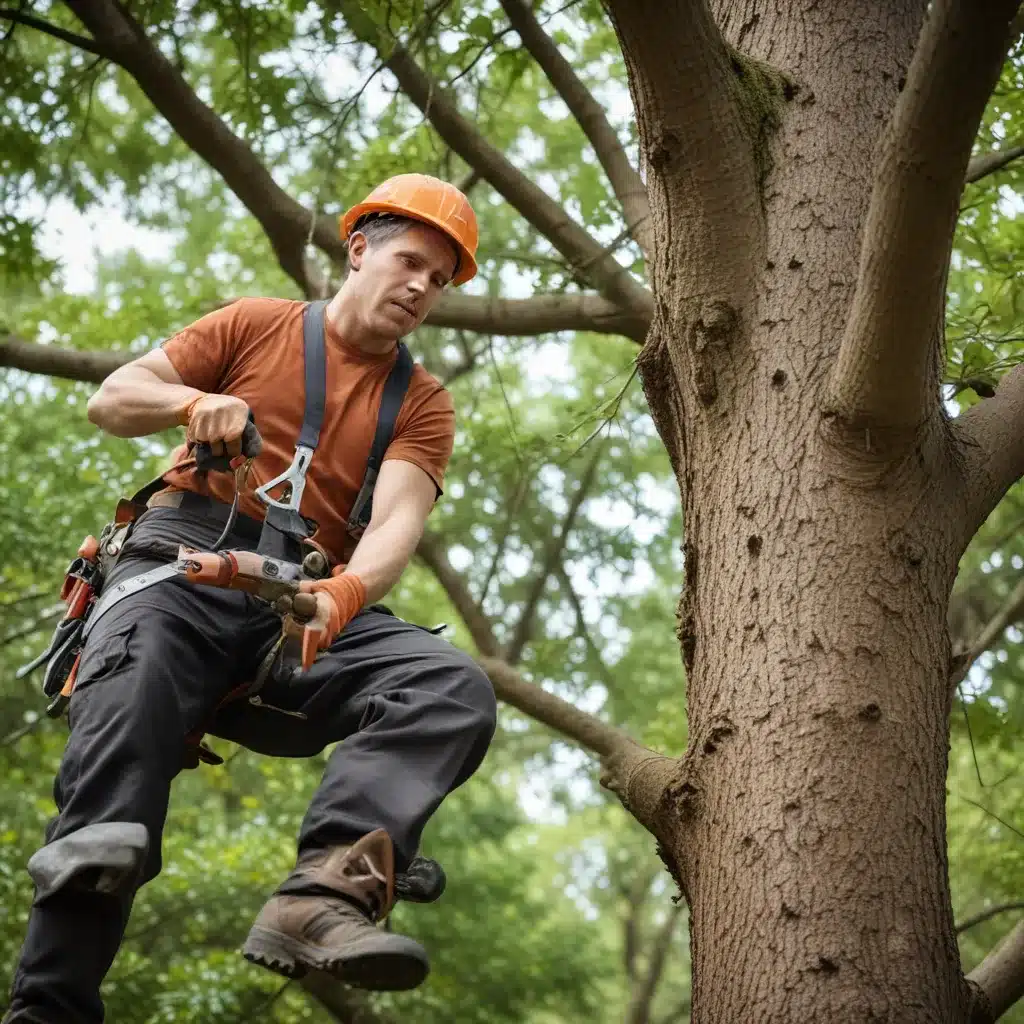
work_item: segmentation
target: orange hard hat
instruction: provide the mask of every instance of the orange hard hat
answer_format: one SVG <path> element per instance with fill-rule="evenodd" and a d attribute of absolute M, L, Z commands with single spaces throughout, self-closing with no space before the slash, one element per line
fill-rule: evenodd
<path fill-rule="evenodd" d="M 444 232 L 456 245 L 459 255 L 458 265 L 451 283 L 458 285 L 470 280 L 478 272 L 475 256 L 478 243 L 478 227 L 475 215 L 466 196 L 455 186 L 429 175 L 414 173 L 396 175 L 379 185 L 361 202 L 353 206 L 340 219 L 341 238 L 348 239 L 358 221 L 367 214 L 382 213 L 408 217 L 428 224 Z"/>

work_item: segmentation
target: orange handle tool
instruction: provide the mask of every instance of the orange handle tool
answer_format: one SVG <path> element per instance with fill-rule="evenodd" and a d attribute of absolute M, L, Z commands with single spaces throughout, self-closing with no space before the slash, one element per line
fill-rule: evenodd
<path fill-rule="evenodd" d="M 217 553 L 201 552 L 185 555 L 185 576 L 190 583 L 205 584 L 224 587 L 229 585 L 238 573 L 238 565 L 230 552 Z"/>
<path fill-rule="evenodd" d="M 65 620 L 82 619 L 92 596 L 93 588 L 82 579 L 76 579 L 67 600 L 67 610 L 65 614 Z"/>

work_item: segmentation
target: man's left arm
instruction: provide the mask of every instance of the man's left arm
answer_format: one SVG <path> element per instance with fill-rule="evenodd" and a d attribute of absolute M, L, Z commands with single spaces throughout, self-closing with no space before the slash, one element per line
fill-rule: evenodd
<path fill-rule="evenodd" d="M 416 464 L 399 459 L 390 459 L 383 462 L 374 489 L 371 520 L 344 571 L 359 576 L 365 589 L 365 605 L 380 601 L 397 582 L 410 560 L 422 535 L 427 518 L 436 500 L 437 488 L 432 478 Z"/>
<path fill-rule="evenodd" d="M 375 485 L 370 521 L 343 573 L 325 580 L 304 582 L 301 587 L 318 595 L 318 608 L 314 626 L 320 627 L 320 646 L 325 648 L 361 609 L 380 600 L 395 585 L 410 560 L 423 533 L 426 519 L 441 491 L 445 470 L 453 448 L 455 430 L 454 411 L 450 394 L 440 386 L 418 402 L 389 447 Z"/>

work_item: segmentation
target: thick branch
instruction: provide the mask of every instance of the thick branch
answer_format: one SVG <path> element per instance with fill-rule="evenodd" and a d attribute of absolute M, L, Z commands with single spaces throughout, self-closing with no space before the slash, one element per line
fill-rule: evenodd
<path fill-rule="evenodd" d="M 955 924 L 955 933 L 959 935 L 974 927 L 985 922 L 998 915 L 1008 912 L 1019 910 L 1024 910 L 1024 901 L 1015 901 L 1001 904 L 987 908 Z"/>
<path fill-rule="evenodd" d="M 545 295 L 513 300 L 451 293 L 443 296 L 426 321 L 429 325 L 503 336 L 533 336 L 562 331 L 581 331 L 626 336 L 641 344 L 647 331 L 647 320 L 622 313 L 611 303 L 596 295 L 559 296 Z M 115 369 L 134 358 L 131 353 L 108 351 L 83 351 L 29 342 L 11 335 L 0 335 L 0 366 L 46 375 L 98 384 Z"/>
<path fill-rule="evenodd" d="M 968 976 L 968 980 L 978 987 L 987 1001 L 986 1016 L 977 1016 L 978 1020 L 996 1021 L 1018 1001 L 1024 997 L 1024 921 L 1021 921 L 1008 935 Z"/>
<path fill-rule="evenodd" d="M 134 358 L 130 353 L 107 351 L 79 351 L 61 347 L 28 342 L 9 335 L 0 337 L 0 366 L 46 375 L 99 384 L 109 373 Z"/>
<path fill-rule="evenodd" d="M 462 577 L 449 562 L 442 539 L 431 533 L 425 533 L 417 549 L 418 556 L 434 573 L 467 626 L 480 653 L 476 659 L 490 679 L 498 698 L 578 744 L 584 749 L 600 758 L 603 770 L 600 782 L 615 793 L 639 822 L 653 832 L 656 828 L 659 803 L 666 787 L 678 771 L 678 761 L 639 745 L 623 731 L 528 681 L 509 663 L 496 655 L 499 648 L 492 624 L 474 599 Z"/>
<path fill-rule="evenodd" d="M 857 289 L 830 386 L 830 408 L 852 426 L 913 430 L 923 423 L 937 402 L 936 351 L 944 305 L 945 280 L 961 193 L 980 119 L 999 75 L 1019 0 L 992 0 L 981 8 L 971 0 L 935 0 L 927 17 L 908 75 L 883 141 L 864 233 Z"/>
<path fill-rule="evenodd" d="M 124 5 L 113 0 L 64 0 L 67 5 L 88 28 L 110 59 L 126 70 L 186 144 L 220 174 L 229 187 L 263 227 L 283 269 L 292 277 L 307 296 L 318 295 L 322 283 L 313 280 L 304 255 L 312 214 L 280 188 L 253 150 L 232 132 L 213 109 L 203 103 L 174 66 L 147 37 Z M 326 218 L 318 218 L 313 235 L 313 242 L 340 262 L 344 253 L 343 243 Z"/>
<path fill-rule="evenodd" d="M 636 316 L 650 318 L 653 301 L 651 293 L 609 254 L 604 253 L 599 243 L 567 214 L 563 207 L 526 176 L 459 113 L 454 103 L 440 85 L 429 77 L 407 50 L 379 27 L 356 0 L 338 0 L 337 5 L 356 38 L 374 48 L 397 79 L 402 90 L 423 113 L 446 144 L 485 179 L 569 260 L 571 264 L 607 298 Z"/>
<path fill-rule="evenodd" d="M 525 299 L 507 299 L 480 297 L 451 292 L 444 296 L 425 321 L 432 326 L 447 327 L 503 336 L 532 336 L 560 331 L 588 331 L 596 333 L 623 335 L 643 344 L 650 318 L 624 312 L 613 303 L 597 295 L 541 295 Z"/>
<path fill-rule="evenodd" d="M 649 1024 L 652 1003 L 663 973 L 665 963 L 683 907 L 682 900 L 673 904 L 655 938 L 648 954 L 647 968 L 643 977 L 634 988 L 626 1017 L 626 1024 Z"/>
<path fill-rule="evenodd" d="M 0 8 L 0 20 L 5 20 L 30 27 L 42 32 L 82 50 L 103 58 L 112 59 L 111 54 L 96 41 L 64 29 L 45 20 L 19 10 Z"/>
<path fill-rule="evenodd" d="M 963 544 L 967 543 L 1009 489 L 1024 473 L 1024 364 L 1019 364 L 1003 377 L 994 396 L 979 402 L 955 421 L 954 430 L 963 447 L 966 470 L 963 485 L 963 493 L 967 507 L 964 526 Z"/>
<path fill-rule="evenodd" d="M 568 537 L 575 525 L 575 521 L 594 484 L 599 463 L 606 449 L 606 443 L 597 445 L 581 477 L 565 517 L 558 531 L 550 540 L 543 554 L 541 565 L 531 583 L 521 614 L 506 648 L 504 658 L 511 664 L 517 664 L 533 633 L 536 611 L 548 581 L 561 563 Z"/>
<path fill-rule="evenodd" d="M 604 111 L 544 30 L 526 0 L 500 0 L 509 19 L 527 49 L 543 70 L 587 136 L 623 209 L 626 222 L 631 228 L 631 234 L 645 253 L 649 253 L 653 243 L 653 234 L 646 188 L 638 172 L 632 165 L 614 129 L 609 122 Z"/>
<path fill-rule="evenodd" d="M 583 711 L 561 698 L 526 680 L 517 669 L 501 658 L 482 656 L 476 659 L 491 679 L 499 698 L 550 728 L 574 741 L 591 753 L 603 758 L 628 747 L 638 746 L 625 732 L 604 722 L 593 714 Z"/>
<path fill-rule="evenodd" d="M 601 784 L 616 794 L 626 808 L 646 828 L 657 836 L 659 807 L 666 789 L 678 775 L 678 760 L 657 753 L 635 742 L 624 732 L 524 679 L 514 667 L 498 658 L 478 657 L 477 661 L 488 675 L 500 699 L 571 740 L 600 759 L 602 767 Z"/>
<path fill-rule="evenodd" d="M 969 163 L 965 177 L 965 184 L 973 183 L 1001 169 L 1024 155 L 1024 143 L 986 153 L 972 158 Z"/>
<path fill-rule="evenodd" d="M 642 166 L 652 206 L 657 212 L 652 224 L 655 246 L 672 245 L 672 257 L 654 252 L 655 289 L 671 310 L 698 296 L 720 296 L 724 290 L 733 304 L 743 307 L 753 301 L 750 291 L 764 246 L 763 216 L 754 135 L 763 132 L 781 83 L 769 82 L 759 69 L 750 68 L 754 83 L 743 96 L 728 48 L 704 0 L 603 0 L 621 43 L 639 130 Z"/>

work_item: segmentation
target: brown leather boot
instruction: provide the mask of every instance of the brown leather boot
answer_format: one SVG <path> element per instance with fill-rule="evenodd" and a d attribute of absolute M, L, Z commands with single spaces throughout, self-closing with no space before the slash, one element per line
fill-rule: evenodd
<path fill-rule="evenodd" d="M 301 854 L 295 870 L 259 913 L 242 950 L 246 959 L 290 978 L 301 977 L 310 970 L 323 971 L 352 986 L 379 991 L 412 989 L 422 983 L 430 968 L 426 952 L 416 940 L 377 928 L 375 924 L 386 916 L 394 902 L 393 846 L 386 830 L 378 829 L 351 845 L 311 851 Z"/>

